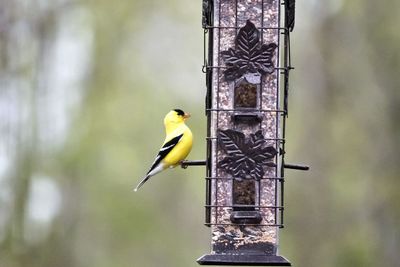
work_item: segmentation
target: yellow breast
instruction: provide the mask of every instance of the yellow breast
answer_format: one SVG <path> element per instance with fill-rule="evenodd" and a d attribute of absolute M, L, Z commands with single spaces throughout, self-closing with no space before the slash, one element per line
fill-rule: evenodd
<path fill-rule="evenodd" d="M 183 133 L 183 137 L 182 138 L 179 142 L 164 159 L 163 162 L 167 164 L 168 166 L 172 166 L 174 167 L 180 163 L 180 161 L 184 160 L 190 152 L 192 147 L 193 141 L 193 136 L 191 130 L 184 124 L 182 124 L 176 129 L 167 135 L 166 140 L 168 140 L 175 136 L 179 135 Z"/>

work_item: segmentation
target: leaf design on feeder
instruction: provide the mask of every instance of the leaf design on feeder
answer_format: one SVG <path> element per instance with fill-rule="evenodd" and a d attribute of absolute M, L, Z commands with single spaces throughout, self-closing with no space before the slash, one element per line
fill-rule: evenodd
<path fill-rule="evenodd" d="M 272 146 L 265 146 L 265 140 L 260 129 L 255 134 L 251 134 L 246 140 L 244 133 L 229 129 L 227 130 L 220 130 L 218 134 L 218 139 L 219 143 L 227 154 L 227 156 L 219 162 L 219 167 L 223 169 L 230 174 L 236 179 L 243 179 L 250 178 L 258 180 L 264 176 L 264 166 L 275 166 L 272 160 L 277 153 L 276 149 Z"/>
<path fill-rule="evenodd" d="M 260 75 L 269 74 L 274 71 L 274 66 L 272 59 L 274 52 L 277 47 L 276 43 L 265 44 L 261 44 L 260 39 L 260 32 L 250 20 L 247 20 L 246 25 L 240 29 L 235 41 L 235 49 L 230 48 L 226 51 L 222 51 L 221 56 L 225 62 L 227 68 L 224 73 L 227 81 L 233 81 L 248 73 L 259 73 Z"/>

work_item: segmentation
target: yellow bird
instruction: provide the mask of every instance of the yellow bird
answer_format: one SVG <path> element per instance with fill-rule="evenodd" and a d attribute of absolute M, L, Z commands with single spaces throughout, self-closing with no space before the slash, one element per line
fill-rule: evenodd
<path fill-rule="evenodd" d="M 185 124 L 186 119 L 190 117 L 190 114 L 186 113 L 180 109 L 173 109 L 164 117 L 164 124 L 166 133 L 166 137 L 164 142 L 150 169 L 144 178 L 140 182 L 134 190 L 136 191 L 151 177 L 168 168 L 173 168 L 180 164 L 187 156 L 191 150 L 193 141 L 193 136 L 191 131 Z"/>

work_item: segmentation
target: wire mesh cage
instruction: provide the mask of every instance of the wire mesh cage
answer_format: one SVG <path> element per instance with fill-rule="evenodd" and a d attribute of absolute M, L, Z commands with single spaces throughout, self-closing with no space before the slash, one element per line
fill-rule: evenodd
<path fill-rule="evenodd" d="M 292 167 L 285 164 L 285 123 L 288 113 L 288 77 L 291 69 L 290 56 L 289 34 L 294 25 L 294 1 L 266 0 L 203 0 L 204 62 L 203 70 L 206 74 L 207 94 L 206 100 L 207 134 L 206 220 L 205 224 L 211 228 L 212 251 L 198 260 L 201 265 L 269 265 L 282 266 L 290 264 L 285 258 L 277 254 L 279 229 L 284 226 L 284 167 Z"/>

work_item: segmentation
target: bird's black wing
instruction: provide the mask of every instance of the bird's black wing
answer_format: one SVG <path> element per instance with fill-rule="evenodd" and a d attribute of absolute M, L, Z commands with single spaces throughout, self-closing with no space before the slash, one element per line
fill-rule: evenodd
<path fill-rule="evenodd" d="M 183 136 L 183 132 L 182 134 L 177 136 L 173 138 L 169 141 L 164 144 L 160 150 L 156 158 L 147 174 L 149 174 L 166 156 L 179 142 Z"/>

